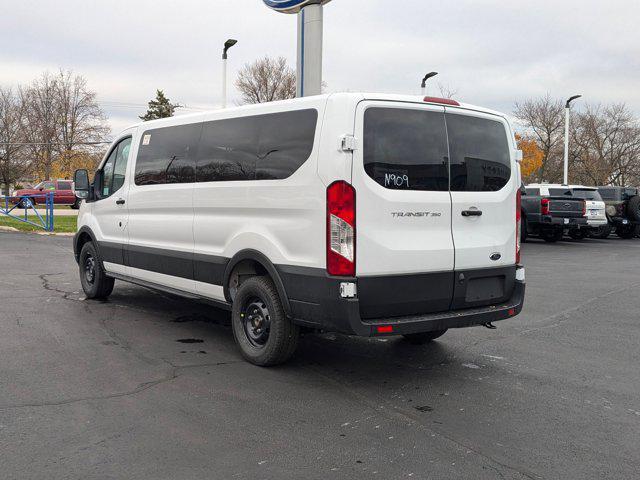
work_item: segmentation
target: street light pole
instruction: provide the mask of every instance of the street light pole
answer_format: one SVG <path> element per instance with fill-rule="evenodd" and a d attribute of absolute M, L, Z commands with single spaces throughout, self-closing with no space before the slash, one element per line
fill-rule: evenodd
<path fill-rule="evenodd" d="M 438 72 L 431 72 L 427 74 L 426 74 L 422 81 L 421 87 L 422 89 L 422 96 L 425 96 L 426 94 L 426 83 L 429 79 L 438 75 Z"/>
<path fill-rule="evenodd" d="M 571 102 L 581 97 L 581 95 L 574 95 L 567 100 L 565 108 L 565 129 L 564 162 L 564 180 L 563 184 L 568 185 L 568 169 L 569 147 L 569 134 L 570 112 L 570 106 Z"/>
<path fill-rule="evenodd" d="M 237 40 L 229 39 L 225 42 L 224 47 L 222 59 L 223 61 L 223 68 L 222 91 L 222 104 L 223 108 L 227 108 L 227 60 L 228 56 L 227 53 L 230 48 L 237 44 Z"/>

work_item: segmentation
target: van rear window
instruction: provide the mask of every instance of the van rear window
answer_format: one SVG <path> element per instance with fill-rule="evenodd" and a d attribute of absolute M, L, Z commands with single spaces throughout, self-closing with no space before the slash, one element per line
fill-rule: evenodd
<path fill-rule="evenodd" d="M 503 188 L 508 182 L 511 176 L 510 150 L 505 127 L 501 122 L 466 115 L 447 113 L 446 118 L 451 160 L 451 191 L 497 191 Z"/>
<path fill-rule="evenodd" d="M 391 189 L 439 191 L 448 191 L 449 187 L 446 135 L 444 113 L 421 110 L 373 107 L 366 110 L 364 117 L 364 167 L 367 174 L 381 186 Z"/>

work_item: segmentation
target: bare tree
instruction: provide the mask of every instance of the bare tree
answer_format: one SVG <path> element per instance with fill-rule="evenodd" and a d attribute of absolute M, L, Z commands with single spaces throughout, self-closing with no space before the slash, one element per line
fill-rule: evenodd
<path fill-rule="evenodd" d="M 4 186 L 3 193 L 8 196 L 11 186 L 23 175 L 26 170 L 26 162 L 23 154 L 25 150 L 25 139 L 24 134 L 25 112 L 24 105 L 20 96 L 13 89 L 4 89 L 0 86 L 0 184 Z"/>
<path fill-rule="evenodd" d="M 542 163 L 537 175 L 539 181 L 562 181 L 564 119 L 564 106 L 562 101 L 552 99 L 548 94 L 540 99 L 529 99 L 522 103 L 516 103 L 514 114 L 524 125 L 530 135 L 534 138 L 543 154 Z"/>
<path fill-rule="evenodd" d="M 249 104 L 253 104 L 295 98 L 296 94 L 296 75 L 294 70 L 288 66 L 285 58 L 281 57 L 274 59 L 269 57 L 265 57 L 250 64 L 246 64 L 239 72 L 235 83 L 242 96 L 242 103 Z"/>
<path fill-rule="evenodd" d="M 54 155 L 54 148 L 58 138 L 58 107 L 56 99 L 57 93 L 56 79 L 46 71 L 41 77 L 35 80 L 27 87 L 21 90 L 22 100 L 25 105 L 27 120 L 25 126 L 25 132 L 34 166 L 40 170 L 45 179 L 51 179 Z"/>
<path fill-rule="evenodd" d="M 623 103 L 604 106 L 599 105 L 593 106 L 587 105 L 583 113 L 576 114 L 572 122 L 570 160 L 571 175 L 579 182 L 594 185 L 617 185 L 621 186 L 638 185 L 640 180 L 640 125 L 632 113 Z"/>
<path fill-rule="evenodd" d="M 97 150 L 93 144 L 103 141 L 109 133 L 106 118 L 96 100 L 96 94 L 88 88 L 84 78 L 69 71 L 61 71 L 54 75 L 47 72 L 21 91 L 26 113 L 25 135 L 28 140 L 34 169 L 45 179 L 50 179 L 54 173 L 68 175 L 75 163 L 80 162 L 84 164 L 87 157 Z"/>
<path fill-rule="evenodd" d="M 437 86 L 439 91 L 439 94 L 441 98 L 452 99 L 459 93 L 457 88 L 453 88 L 449 85 L 441 84 L 443 83 L 438 82 Z"/>

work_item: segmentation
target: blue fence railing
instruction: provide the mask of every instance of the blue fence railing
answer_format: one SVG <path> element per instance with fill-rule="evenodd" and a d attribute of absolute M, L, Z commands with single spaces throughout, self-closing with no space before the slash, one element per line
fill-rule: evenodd
<path fill-rule="evenodd" d="M 54 232 L 54 192 L 50 192 L 43 194 L 24 196 L 0 196 L 0 215 L 5 215 L 16 220 L 45 230 L 49 232 Z M 35 207 L 44 208 L 44 216 Z"/>

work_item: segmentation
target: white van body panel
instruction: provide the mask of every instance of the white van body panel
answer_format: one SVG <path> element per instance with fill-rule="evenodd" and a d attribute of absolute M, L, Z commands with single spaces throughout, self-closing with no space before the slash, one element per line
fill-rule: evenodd
<path fill-rule="evenodd" d="M 516 192 L 520 184 L 520 170 L 515 158 L 516 147 L 513 141 L 513 136 L 510 125 L 504 117 L 493 114 L 453 107 L 446 107 L 447 114 L 466 116 L 501 122 L 505 130 L 509 144 L 511 177 L 507 184 L 498 191 L 452 191 L 452 228 L 455 250 L 455 270 L 464 270 L 511 265 L 515 263 L 516 247 L 516 232 L 514 228 L 516 221 Z M 483 215 L 465 217 L 462 213 L 468 210 L 479 210 Z M 501 257 L 493 261 L 491 257 L 497 254 Z"/>
<path fill-rule="evenodd" d="M 451 199 L 449 191 L 409 191 L 388 189 L 379 184 L 365 172 L 362 141 L 364 137 L 364 114 L 368 108 L 387 108 L 426 111 L 444 114 L 444 107 L 415 102 L 403 103 L 384 101 L 364 101 L 359 104 L 356 115 L 356 127 L 355 134 L 359 144 L 354 156 L 353 183 L 357 193 L 357 224 L 367 227 L 358 229 L 357 242 L 357 275 L 365 276 L 454 271 L 454 251 L 451 227 Z"/>

